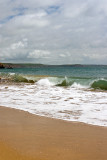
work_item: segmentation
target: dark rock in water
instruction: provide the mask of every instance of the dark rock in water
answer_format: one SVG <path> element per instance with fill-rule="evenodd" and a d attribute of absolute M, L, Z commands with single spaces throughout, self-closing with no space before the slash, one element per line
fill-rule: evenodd
<path fill-rule="evenodd" d="M 13 69 L 13 67 L 11 66 L 7 66 L 7 69 Z"/>
<path fill-rule="evenodd" d="M 5 67 L 1 62 L 0 65 L 0 69 L 4 69 Z"/>
<path fill-rule="evenodd" d="M 30 83 L 36 83 L 32 80 L 27 81 Z"/>
<path fill-rule="evenodd" d="M 13 69 L 12 65 L 8 64 L 5 63 L 5 64 L 0 63 L 0 69 L 5 69 L 3 68 L 9 69 Z"/>

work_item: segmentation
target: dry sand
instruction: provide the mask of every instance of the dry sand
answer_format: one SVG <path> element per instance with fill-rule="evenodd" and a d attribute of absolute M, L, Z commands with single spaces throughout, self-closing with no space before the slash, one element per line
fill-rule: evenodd
<path fill-rule="evenodd" d="M 103 127 L 93 126 L 81 123 L 75 123 L 52 119 L 33 115 L 23 111 L 8 108 L 2 107 L 0 107 L 0 160 L 107 160 L 107 127 Z"/>

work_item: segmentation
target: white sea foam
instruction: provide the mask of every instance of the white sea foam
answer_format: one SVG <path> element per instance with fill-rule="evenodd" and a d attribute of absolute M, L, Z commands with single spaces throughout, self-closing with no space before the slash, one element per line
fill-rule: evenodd
<path fill-rule="evenodd" d="M 46 78 L 44 79 L 40 79 L 37 83 L 38 85 L 47 86 L 55 85 Z"/>
<path fill-rule="evenodd" d="M 8 86 L 4 84 L 0 85 L 0 105 L 23 110 L 27 111 L 31 113 L 43 116 L 51 117 L 59 119 L 61 119 L 69 121 L 75 121 L 82 122 L 95 125 L 103 126 L 107 126 L 107 92 L 96 92 L 84 89 L 83 87 L 75 83 L 73 86 L 69 87 L 58 87 L 54 85 L 55 84 L 49 81 L 49 80 L 45 78 L 40 80 L 36 83 L 32 85 L 28 84 L 18 85 L 10 85 Z"/>
<path fill-rule="evenodd" d="M 74 82 L 72 86 L 70 87 L 80 89 L 85 88 L 89 88 L 89 86 L 84 86 L 78 83 Z"/>

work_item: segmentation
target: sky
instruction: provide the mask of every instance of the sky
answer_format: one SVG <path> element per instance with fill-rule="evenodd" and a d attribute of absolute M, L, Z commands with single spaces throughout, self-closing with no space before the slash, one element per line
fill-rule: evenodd
<path fill-rule="evenodd" d="M 0 62 L 17 63 L 31 63 L 54 64 L 107 64 L 107 0 L 0 0 Z"/>

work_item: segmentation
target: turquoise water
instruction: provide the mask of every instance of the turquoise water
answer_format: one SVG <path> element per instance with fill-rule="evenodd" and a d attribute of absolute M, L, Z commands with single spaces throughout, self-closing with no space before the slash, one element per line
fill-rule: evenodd
<path fill-rule="evenodd" d="M 107 78 L 107 66 L 103 66 L 99 65 L 101 66 L 44 66 L 33 68 L 22 68 L 6 69 L 0 69 L 0 72 L 11 73 L 21 74 L 30 75 L 42 75 L 59 76 L 66 76 L 71 77 L 92 78 Z"/>

